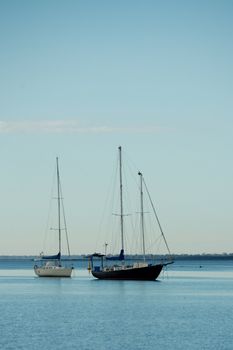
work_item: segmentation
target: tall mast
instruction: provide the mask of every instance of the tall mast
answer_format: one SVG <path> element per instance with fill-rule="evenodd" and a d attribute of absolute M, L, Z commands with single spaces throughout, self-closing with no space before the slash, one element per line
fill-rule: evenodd
<path fill-rule="evenodd" d="M 141 229 L 142 239 L 142 243 L 143 253 L 144 261 L 146 260 L 145 251 L 145 242 L 144 225 L 144 216 L 143 199 L 143 176 L 141 172 L 138 172 L 138 174 L 140 177 L 140 196 L 141 212 Z"/>
<path fill-rule="evenodd" d="M 58 157 L 56 157 L 57 173 L 57 191 L 58 199 L 57 197 L 58 201 L 58 224 L 59 240 L 59 252 L 61 255 L 61 220 L 60 215 L 61 217 L 60 212 L 61 206 L 60 189 L 60 177 L 59 172 Z"/>
<path fill-rule="evenodd" d="M 119 146 L 119 166 L 120 184 L 120 209 L 121 227 L 121 247 L 124 251 L 124 233 L 123 214 L 123 203 L 122 186 L 122 161 L 121 150 L 121 146 Z"/>

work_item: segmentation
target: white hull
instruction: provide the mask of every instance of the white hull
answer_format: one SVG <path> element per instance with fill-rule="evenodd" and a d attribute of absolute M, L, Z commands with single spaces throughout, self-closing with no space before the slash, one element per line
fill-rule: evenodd
<path fill-rule="evenodd" d="M 45 266 L 41 267 L 35 267 L 34 270 L 36 275 L 40 277 L 71 277 L 72 271 L 73 269 L 70 267 L 49 266 L 48 266 Z"/>

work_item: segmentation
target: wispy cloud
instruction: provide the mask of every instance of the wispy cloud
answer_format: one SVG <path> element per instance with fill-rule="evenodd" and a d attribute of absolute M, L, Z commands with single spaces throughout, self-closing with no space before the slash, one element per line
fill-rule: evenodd
<path fill-rule="evenodd" d="M 26 121 L 0 121 L 0 134 L 7 133 L 71 133 L 98 133 L 102 134 L 107 133 L 155 133 L 163 130 L 166 128 L 150 125 L 152 126 L 121 126 L 108 126 L 104 125 L 96 126 L 82 126 L 78 121 L 72 120 L 53 120 L 31 121 Z"/>

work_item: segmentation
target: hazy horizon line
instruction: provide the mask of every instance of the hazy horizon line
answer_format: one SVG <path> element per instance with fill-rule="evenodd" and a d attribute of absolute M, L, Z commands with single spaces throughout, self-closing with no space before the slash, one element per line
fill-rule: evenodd
<path fill-rule="evenodd" d="M 221 252 L 223 253 L 176 253 L 169 255 L 168 253 L 166 254 L 146 254 L 146 256 L 164 256 L 183 257 L 192 257 L 197 256 L 195 257 L 200 257 L 223 256 L 229 257 L 229 256 L 233 257 L 233 252 L 228 252 L 230 253 Z M 38 254 L 0 254 L 0 258 L 3 257 L 38 257 Z M 70 257 L 77 257 L 86 258 L 86 257 L 91 254 L 84 253 L 81 253 L 77 254 L 71 254 Z M 143 255 L 142 254 L 138 254 L 134 253 L 136 254 L 126 254 L 126 258 L 129 257 L 143 257 Z M 63 257 L 67 257 L 70 255 L 66 254 L 63 254 Z M 109 256 L 111 256 L 111 254 L 106 254 Z"/>

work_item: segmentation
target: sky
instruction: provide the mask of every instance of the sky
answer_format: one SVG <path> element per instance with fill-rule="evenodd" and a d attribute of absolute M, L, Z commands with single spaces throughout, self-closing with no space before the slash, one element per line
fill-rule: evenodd
<path fill-rule="evenodd" d="M 137 169 L 142 171 L 154 202 L 170 248 L 173 253 L 233 253 L 233 163 L 232 159 L 233 139 L 233 43 L 233 1 L 199 0 L 195 1 L 125 0 L 112 1 L 102 0 L 47 0 L 35 1 L 0 0 L 0 157 L 1 171 L 0 179 L 1 255 L 34 255 L 44 249 L 43 244 L 51 194 L 51 185 L 54 172 L 55 158 L 59 157 L 62 185 L 71 252 L 75 254 L 91 253 L 103 247 L 103 241 L 98 241 L 100 223 L 119 144 L 123 150 L 123 159 L 131 158 Z"/>

